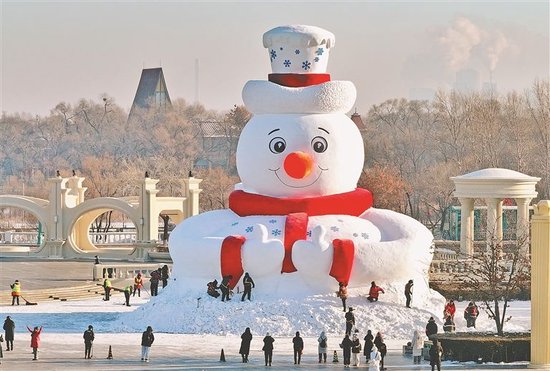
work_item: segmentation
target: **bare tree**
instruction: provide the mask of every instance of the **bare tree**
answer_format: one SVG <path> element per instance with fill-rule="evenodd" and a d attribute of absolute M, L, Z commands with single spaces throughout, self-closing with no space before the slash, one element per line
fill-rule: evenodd
<path fill-rule="evenodd" d="M 504 247 L 504 241 L 495 238 L 491 238 L 485 249 L 475 254 L 468 263 L 469 267 L 459 278 L 461 288 L 466 292 L 474 292 L 482 298 L 483 308 L 494 322 L 496 327 L 496 331 L 499 336 L 504 335 L 504 325 L 512 318 L 507 313 L 508 304 L 512 297 L 520 290 L 528 288 L 530 277 L 530 262 L 529 258 L 521 247 L 525 241 L 518 240 Z"/>

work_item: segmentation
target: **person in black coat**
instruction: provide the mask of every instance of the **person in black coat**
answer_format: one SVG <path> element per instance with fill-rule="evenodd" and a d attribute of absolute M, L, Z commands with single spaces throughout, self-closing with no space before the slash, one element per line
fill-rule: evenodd
<path fill-rule="evenodd" d="M 382 333 L 378 332 L 374 340 L 374 344 L 377 348 L 381 356 L 380 367 L 381 370 L 384 370 L 384 358 L 387 352 L 387 349 L 383 341 Z"/>
<path fill-rule="evenodd" d="M 353 313 L 353 308 L 349 306 L 348 311 L 345 315 L 346 323 L 346 332 L 344 332 L 348 335 L 351 335 L 352 328 L 355 326 L 355 317 Z"/>
<path fill-rule="evenodd" d="M 429 339 L 432 335 L 437 334 L 438 330 L 438 327 L 433 317 L 430 317 L 430 318 L 426 326 L 426 334 Z"/>
<path fill-rule="evenodd" d="M 365 342 L 364 349 L 363 353 L 366 358 L 366 359 L 367 364 L 370 358 L 370 354 L 372 350 L 374 337 L 372 334 L 371 330 L 369 330 L 368 329 L 367 334 L 364 338 Z"/>
<path fill-rule="evenodd" d="M 346 334 L 340 345 L 340 346 L 343 350 L 343 358 L 344 366 L 348 366 L 349 367 L 351 359 L 351 349 L 353 345 L 353 343 L 348 334 Z"/>
<path fill-rule="evenodd" d="M 167 282 L 169 278 L 169 269 L 167 265 L 164 265 L 161 270 L 161 278 L 163 285 L 162 287 L 164 288 L 167 286 Z"/>
<path fill-rule="evenodd" d="M 300 336 L 300 332 L 296 332 L 296 336 L 292 339 L 293 344 L 294 356 L 294 364 L 300 364 L 301 360 L 301 356 L 303 351 L 304 345 L 303 340 Z"/>
<path fill-rule="evenodd" d="M 215 298 L 217 298 L 221 295 L 220 294 L 217 290 L 219 288 L 218 286 L 218 282 L 215 278 L 213 281 L 207 283 L 207 294 Z"/>
<path fill-rule="evenodd" d="M 154 341 L 155 340 L 152 327 L 148 326 L 146 330 L 147 331 L 143 331 L 141 344 L 142 348 L 142 355 L 141 360 L 147 362 L 148 362 L 150 348 Z"/>
<path fill-rule="evenodd" d="M 244 290 L 241 301 L 244 301 L 246 296 L 250 302 L 251 296 L 251 291 L 255 286 L 255 284 L 252 278 L 250 277 L 248 272 L 246 272 L 244 276 L 243 281 Z"/>
<path fill-rule="evenodd" d="M 15 325 L 14 321 L 9 317 L 11 316 L 7 316 L 3 326 L 4 332 L 5 330 L 6 347 L 6 351 L 13 351 L 13 345 L 14 335 Z"/>
<path fill-rule="evenodd" d="M 414 284 L 412 279 L 408 281 L 408 282 L 405 286 L 405 287 L 406 307 L 409 308 L 412 300 L 412 288 Z"/>
<path fill-rule="evenodd" d="M 95 336 L 92 325 L 89 325 L 87 330 L 84 332 L 83 337 L 85 345 L 85 359 L 91 359 L 91 351 L 93 342 L 95 338 Z"/>
<path fill-rule="evenodd" d="M 239 350 L 239 354 L 241 354 L 243 363 L 248 363 L 248 358 L 250 350 L 250 346 L 252 339 L 252 335 L 249 327 L 247 327 L 244 332 L 241 336 L 241 345 Z"/>
<path fill-rule="evenodd" d="M 221 301 L 224 302 L 226 298 L 228 302 L 230 299 L 229 295 L 230 292 L 229 283 L 233 277 L 232 275 L 228 275 L 228 276 L 223 277 L 222 281 L 219 287 L 221 289 L 222 293 L 222 297 Z"/>
<path fill-rule="evenodd" d="M 273 348 L 274 338 L 270 336 L 270 332 L 267 332 L 266 335 L 263 340 L 264 344 L 263 348 L 262 349 L 264 352 L 265 362 L 265 366 L 271 366 L 272 360 Z"/>
<path fill-rule="evenodd" d="M 437 370 L 440 371 L 441 369 L 441 358 L 443 351 L 443 350 L 437 339 L 435 339 L 434 338 L 432 347 L 431 347 L 429 352 L 430 356 L 430 360 L 431 370 L 434 371 L 434 368 L 437 367 Z"/>

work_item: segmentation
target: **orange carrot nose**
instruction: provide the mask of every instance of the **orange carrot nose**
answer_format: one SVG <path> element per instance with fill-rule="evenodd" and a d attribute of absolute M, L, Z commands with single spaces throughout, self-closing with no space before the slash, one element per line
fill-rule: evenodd
<path fill-rule="evenodd" d="M 287 174 L 291 177 L 296 179 L 300 179 L 304 178 L 310 174 L 312 170 L 313 166 L 313 161 L 312 157 L 308 154 L 300 151 L 296 151 L 291 153 L 287 155 L 284 161 L 284 169 Z"/>

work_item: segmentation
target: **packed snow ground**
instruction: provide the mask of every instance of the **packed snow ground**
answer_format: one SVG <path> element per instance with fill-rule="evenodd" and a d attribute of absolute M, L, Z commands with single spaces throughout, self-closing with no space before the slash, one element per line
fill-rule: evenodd
<path fill-rule="evenodd" d="M 36 306 L 5 306 L 0 308 L 3 314 L 12 316 L 16 323 L 16 332 L 26 332 L 25 326 L 45 326 L 44 339 L 51 333 L 82 333 L 90 323 L 97 333 L 140 333 L 150 324 L 157 333 L 187 334 L 182 336 L 204 338 L 203 334 L 211 334 L 214 338 L 239 336 L 249 326 L 255 336 L 263 336 L 268 331 L 277 336 L 293 336 L 296 330 L 308 337 L 316 337 L 323 329 L 334 338 L 341 339 L 345 327 L 341 301 L 334 295 L 321 295 L 298 299 L 282 299 L 262 300 L 255 298 L 250 302 L 242 302 L 236 294 L 230 302 L 223 302 L 203 294 L 197 308 L 197 296 L 190 296 L 175 300 L 167 286 L 156 298 L 149 298 L 148 294 L 142 294 L 142 298 L 135 297 L 131 299 L 131 307 L 123 306 L 123 295 L 115 295 L 110 302 L 105 302 L 100 298 L 78 301 L 40 303 Z M 369 328 L 374 333 L 381 331 L 386 339 L 405 340 L 411 338 L 415 329 L 424 329 L 428 318 L 433 315 L 442 329 L 441 317 L 444 306 L 433 305 L 432 311 L 416 308 L 413 298 L 413 309 L 406 309 L 402 303 L 393 304 L 388 301 L 397 294 L 386 290 L 379 302 L 372 303 L 366 302 L 366 293 L 350 289 L 349 305 L 355 308 L 355 314 L 359 331 L 363 336 Z M 506 331 L 528 331 L 530 327 L 530 302 L 516 301 L 510 303 L 507 314 L 513 317 L 505 326 Z M 494 331 L 494 324 L 482 310 L 477 322 L 477 329 L 467 329 L 462 314 L 468 302 L 457 302 L 456 326 L 458 331 Z"/>

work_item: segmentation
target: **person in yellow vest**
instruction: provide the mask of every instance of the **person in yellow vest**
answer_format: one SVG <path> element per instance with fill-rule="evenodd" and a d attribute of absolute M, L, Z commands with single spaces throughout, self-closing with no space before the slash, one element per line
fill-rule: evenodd
<path fill-rule="evenodd" d="M 130 297 L 132 293 L 132 286 L 133 285 L 129 284 L 124 288 L 125 301 L 125 305 L 129 307 L 130 305 L 129 300 L 130 302 Z"/>
<path fill-rule="evenodd" d="M 105 278 L 103 285 L 105 292 L 105 296 L 104 301 L 109 301 L 110 299 L 110 293 L 112 286 L 111 281 L 107 278 Z"/>
<path fill-rule="evenodd" d="M 12 306 L 16 304 L 14 303 L 17 302 L 17 305 L 20 305 L 19 298 L 21 295 L 21 288 L 20 284 L 18 280 L 14 280 L 16 281 L 14 283 L 10 285 L 12 292 L 11 291 L 12 299 Z"/>
<path fill-rule="evenodd" d="M 140 271 L 134 279 L 134 285 L 133 296 L 135 296 L 137 290 L 138 294 L 138 297 L 140 297 L 140 293 L 141 289 L 143 286 L 143 281 L 142 276 Z"/>

